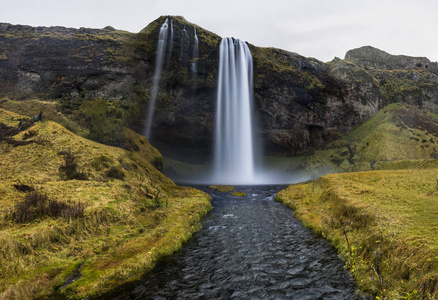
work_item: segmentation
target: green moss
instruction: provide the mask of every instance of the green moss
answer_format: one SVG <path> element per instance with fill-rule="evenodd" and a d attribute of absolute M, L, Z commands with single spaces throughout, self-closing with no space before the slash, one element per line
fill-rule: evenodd
<path fill-rule="evenodd" d="M 213 185 L 209 186 L 210 189 L 214 189 L 222 192 L 232 192 L 235 188 L 235 186 L 223 185 Z"/>
<path fill-rule="evenodd" d="M 114 101 L 110 102 L 103 99 L 94 100 L 86 101 L 81 105 L 80 110 L 83 115 L 82 123 L 90 132 L 89 138 L 95 141 L 110 145 L 120 145 L 124 139 L 122 126 L 124 125 L 125 116 L 123 110 L 120 109 L 120 104 Z"/>
<path fill-rule="evenodd" d="M 383 109 L 373 117 L 357 128 L 336 141 L 325 146 L 325 149 L 318 149 L 311 154 L 303 158 L 305 171 L 312 173 L 364 171 L 375 169 L 387 169 L 393 167 L 397 169 L 404 167 L 408 168 L 428 165 L 427 160 L 438 157 L 435 145 L 438 143 L 438 123 L 437 119 L 422 112 L 414 107 L 401 104 L 392 104 Z"/>
<path fill-rule="evenodd" d="M 247 195 L 246 193 L 238 191 L 234 191 L 236 192 L 232 192 L 232 195 L 238 197 L 243 197 Z"/>

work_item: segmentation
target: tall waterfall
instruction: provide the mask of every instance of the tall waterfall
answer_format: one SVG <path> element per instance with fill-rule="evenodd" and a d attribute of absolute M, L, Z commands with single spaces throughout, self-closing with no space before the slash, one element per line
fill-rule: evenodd
<path fill-rule="evenodd" d="M 148 140 L 150 137 L 151 129 L 152 125 L 154 112 L 161 74 L 163 63 L 166 47 L 168 31 L 169 21 L 167 17 L 165 21 L 162 25 L 160 29 L 158 42 L 157 46 L 155 68 L 153 80 L 153 85 L 150 99 L 146 119 L 145 129 L 144 131 L 144 135 Z"/>
<path fill-rule="evenodd" d="M 252 98 L 253 66 L 251 53 L 246 43 L 237 39 L 223 38 L 220 47 L 220 60 L 218 84 L 215 147 L 215 156 L 213 170 L 213 181 L 218 184 L 249 184 L 254 183 L 255 177 L 254 162 L 255 162 L 254 139 L 252 130 L 253 126 L 252 105 Z"/>

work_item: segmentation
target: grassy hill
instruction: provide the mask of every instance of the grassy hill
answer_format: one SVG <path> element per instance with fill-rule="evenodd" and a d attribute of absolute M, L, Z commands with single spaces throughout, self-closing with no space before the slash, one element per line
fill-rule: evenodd
<path fill-rule="evenodd" d="M 434 159 L 438 157 L 436 146 L 438 142 L 438 119 L 432 115 L 428 115 L 414 107 L 402 104 L 393 104 L 384 108 L 372 118 L 356 129 L 325 149 L 314 153 L 313 160 L 322 160 L 321 157 L 329 157 L 324 161 L 340 171 L 357 171 L 379 169 L 385 169 L 404 168 L 408 166 L 415 166 L 419 163 L 423 163 L 425 159 Z"/>
<path fill-rule="evenodd" d="M 360 289 L 381 299 L 436 299 L 438 295 L 438 237 L 437 233 L 438 223 L 438 190 L 436 180 L 438 169 L 411 169 L 407 170 L 385 170 L 326 175 L 315 181 L 291 186 L 279 193 L 276 199 L 294 209 L 294 215 L 315 231 L 332 242 L 346 262 Z"/>
<path fill-rule="evenodd" d="M 317 149 L 304 156 L 284 158 L 278 157 L 268 157 L 265 164 L 269 167 L 301 175 L 306 177 L 315 178 L 328 173 L 395 169 L 418 168 L 438 168 L 437 160 L 438 156 L 438 119 L 435 114 L 428 114 L 412 106 L 398 103 L 386 106 L 364 124 L 353 130 L 336 141 Z"/>
<path fill-rule="evenodd" d="M 161 156 L 144 138 L 126 129 L 127 150 L 103 145 L 78 136 L 57 123 L 49 120 L 34 122 L 28 117 L 0 109 L 0 264 L 1 268 L 0 285 L 0 299 L 25 299 L 44 298 L 62 294 L 71 298 L 83 298 L 101 294 L 125 282 L 137 279 L 146 271 L 152 268 L 157 259 L 173 252 L 199 228 L 198 221 L 210 208 L 209 196 L 195 189 L 179 187 L 163 175 L 150 163 L 161 162 Z M 16 130 L 21 120 L 22 131 Z"/>
<path fill-rule="evenodd" d="M 380 299 L 436 299 L 438 295 L 438 241 L 437 237 L 438 219 L 437 153 L 438 135 L 438 120 L 435 115 L 422 112 L 415 108 L 400 104 L 393 104 L 386 107 L 368 121 L 339 140 L 307 156 L 300 166 L 303 172 L 349 172 L 326 175 L 316 180 L 296 185 L 292 185 L 278 194 L 276 199 L 294 208 L 294 215 L 323 236 L 331 241 L 345 259 L 360 288 Z"/>

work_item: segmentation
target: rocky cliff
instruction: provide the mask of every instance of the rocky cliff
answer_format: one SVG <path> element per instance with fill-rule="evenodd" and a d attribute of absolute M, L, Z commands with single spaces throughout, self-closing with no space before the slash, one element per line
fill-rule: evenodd
<path fill-rule="evenodd" d="M 220 37 L 215 34 L 188 22 L 183 17 L 161 17 L 136 34 L 120 31 L 109 27 L 102 29 L 72 29 L 55 27 L 47 28 L 0 24 L 0 96 L 21 99 L 32 97 L 55 99 L 60 105 L 61 110 L 74 112 L 81 109 L 84 102 L 103 97 L 110 103 L 108 113 L 111 117 L 141 132 L 146 108 L 151 92 L 159 31 L 166 18 L 170 18 L 172 33 L 168 35 L 168 41 L 157 100 L 151 141 L 165 155 L 189 161 L 209 159 L 213 140 Z M 438 109 L 438 65 L 425 58 L 415 58 L 404 56 L 395 56 L 369 46 L 349 51 L 344 59 L 336 59 L 326 63 L 294 53 L 272 48 L 261 48 L 249 45 L 253 56 L 254 66 L 254 93 L 257 127 L 266 154 L 281 155 L 297 155 L 336 139 L 342 134 L 361 124 L 388 103 L 403 102 L 437 113 Z M 195 29 L 199 42 L 199 55 L 195 56 L 194 41 Z"/>

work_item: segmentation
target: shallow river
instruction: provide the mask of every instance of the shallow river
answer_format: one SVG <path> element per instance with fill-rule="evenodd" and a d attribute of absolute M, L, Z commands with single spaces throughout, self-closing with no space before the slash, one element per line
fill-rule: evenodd
<path fill-rule="evenodd" d="M 302 226 L 300 222 L 294 218 L 292 210 L 273 200 L 275 195 L 283 186 L 251 186 L 238 188 L 238 190 L 247 193 L 247 197 L 235 197 L 228 193 L 223 193 L 200 187 L 212 195 L 212 212 L 206 217 L 203 229 L 199 232 L 177 253 L 158 264 L 155 270 L 140 281 L 116 295 L 108 296 L 108 299 L 300 299 L 364 299 L 356 294 L 357 289 L 350 275 L 344 268 L 344 264 L 330 244 Z"/>

